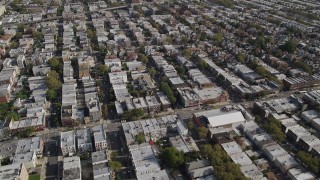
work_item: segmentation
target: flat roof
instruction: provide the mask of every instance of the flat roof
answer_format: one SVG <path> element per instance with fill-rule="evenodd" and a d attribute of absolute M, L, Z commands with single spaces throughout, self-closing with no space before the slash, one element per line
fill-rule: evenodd
<path fill-rule="evenodd" d="M 296 168 L 289 169 L 288 174 L 293 177 L 297 180 L 315 179 L 317 177 L 314 174 L 308 171 L 302 167 L 294 167 Z"/>
<path fill-rule="evenodd" d="M 72 131 L 62 132 L 60 133 L 61 147 L 75 146 L 75 134 L 73 130 Z"/>
<path fill-rule="evenodd" d="M 279 164 L 280 165 L 284 167 L 285 169 L 289 169 L 293 167 L 298 166 L 299 164 L 293 156 L 289 154 L 286 154 L 286 155 L 278 157 L 277 159 L 276 157 L 276 160 Z"/>
<path fill-rule="evenodd" d="M 256 165 L 252 164 L 248 165 L 240 167 L 241 171 L 247 178 L 252 179 L 258 179 L 263 178 L 263 173 L 258 169 Z"/>
<path fill-rule="evenodd" d="M 281 156 L 286 154 L 289 153 L 278 144 L 275 145 L 269 146 L 265 148 L 266 153 L 267 152 L 274 157 Z"/>
<path fill-rule="evenodd" d="M 295 126 L 293 127 L 292 127 L 288 130 L 290 131 L 296 135 L 298 137 L 302 137 L 311 135 L 311 134 L 308 130 L 301 126 Z"/>
<path fill-rule="evenodd" d="M 0 179 L 13 180 L 19 179 L 20 178 L 21 168 L 23 164 L 21 163 L 15 163 L 13 164 L 12 164 L 4 166 L 0 166 Z"/>
<path fill-rule="evenodd" d="M 18 154 L 14 155 L 13 159 L 13 163 L 27 163 L 34 160 L 36 157 L 35 152 L 29 152 L 22 154 Z"/>
<path fill-rule="evenodd" d="M 244 117 L 240 111 L 236 110 L 226 111 L 221 111 L 220 109 L 216 109 L 214 110 L 203 111 L 201 112 L 195 113 L 193 114 L 197 117 L 199 117 L 203 116 L 207 118 L 209 123 L 211 126 L 212 127 L 216 127 L 225 125 L 230 124 L 244 122 L 246 121 Z"/>
<path fill-rule="evenodd" d="M 78 144 L 78 146 L 85 144 L 92 144 L 90 129 L 88 128 L 84 129 L 80 129 L 76 131 L 77 140 Z"/>
<path fill-rule="evenodd" d="M 166 180 L 170 179 L 169 176 L 168 172 L 165 170 L 160 170 L 162 171 L 153 172 L 141 175 L 137 175 L 137 179 L 140 180 Z"/>
<path fill-rule="evenodd" d="M 92 163 L 94 164 L 107 162 L 108 160 L 108 152 L 106 151 L 95 151 L 97 152 L 92 152 L 91 156 L 92 158 Z"/>
<path fill-rule="evenodd" d="M 240 153 L 242 152 L 242 150 L 238 144 L 234 141 L 226 143 L 221 144 L 221 145 L 228 155 L 230 155 Z"/>
<path fill-rule="evenodd" d="M 23 154 L 28 152 L 41 150 L 41 143 L 42 139 L 39 137 L 33 137 L 31 138 L 18 140 L 17 148 L 16 150 L 16 154 Z"/>
<path fill-rule="evenodd" d="M 190 150 L 184 141 L 181 137 L 180 134 L 179 136 L 171 137 L 170 136 L 169 140 L 172 145 L 172 146 L 177 148 L 177 150 L 182 151 L 185 153 L 189 152 Z"/>
<path fill-rule="evenodd" d="M 250 158 L 243 152 L 239 153 L 230 155 L 230 157 L 234 163 L 239 164 L 241 166 L 249 165 L 253 163 L 252 162 Z"/>
<path fill-rule="evenodd" d="M 66 179 L 81 179 L 81 168 L 80 157 L 76 156 L 72 157 L 65 157 L 63 161 L 63 178 Z"/>

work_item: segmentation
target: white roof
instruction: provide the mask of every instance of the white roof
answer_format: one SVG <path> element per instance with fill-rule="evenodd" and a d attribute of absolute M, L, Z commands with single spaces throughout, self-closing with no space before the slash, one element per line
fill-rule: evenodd
<path fill-rule="evenodd" d="M 299 168 L 299 167 L 297 168 L 293 168 L 288 171 L 289 175 L 290 175 L 296 179 L 297 180 L 315 179 L 315 177 L 312 173 L 307 171 L 303 168 Z"/>
<path fill-rule="evenodd" d="M 155 180 L 153 179 L 161 180 L 165 180 L 170 179 L 167 171 L 166 170 L 163 170 L 159 171 L 146 174 L 141 175 L 137 175 L 137 179 L 140 180 Z"/>
<path fill-rule="evenodd" d="M 251 165 L 243 166 L 241 168 L 242 173 L 248 178 L 251 179 L 262 179 L 263 177 L 263 175 L 259 170 L 254 164 L 249 164 Z"/>
<path fill-rule="evenodd" d="M 209 124 L 213 127 L 223 126 L 229 124 L 244 122 L 245 120 L 245 119 L 241 112 L 236 110 L 234 111 L 232 111 L 224 112 L 219 109 L 218 110 L 214 110 L 203 112 L 205 113 L 199 112 L 201 113 L 195 113 L 196 117 L 198 115 L 202 115 L 206 117 L 207 117 Z"/>
<path fill-rule="evenodd" d="M 226 152 L 228 155 L 237 154 L 242 152 L 242 150 L 238 144 L 234 141 L 230 142 L 221 144 L 223 148 Z"/>
<path fill-rule="evenodd" d="M 239 153 L 231 155 L 230 156 L 230 157 L 234 163 L 241 165 L 239 166 L 244 166 L 252 164 L 252 162 L 250 158 L 243 152 Z"/>

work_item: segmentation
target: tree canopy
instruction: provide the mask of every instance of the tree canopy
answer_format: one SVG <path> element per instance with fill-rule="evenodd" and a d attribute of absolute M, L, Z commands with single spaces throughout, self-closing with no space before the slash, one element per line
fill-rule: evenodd
<path fill-rule="evenodd" d="M 221 33 L 217 33 L 213 35 L 213 40 L 215 43 L 216 44 L 221 44 L 222 43 L 224 38 L 222 34 Z"/>
<path fill-rule="evenodd" d="M 12 103 L 11 102 L 9 103 L 0 103 L 0 119 L 7 118 L 12 118 L 14 120 L 18 120 L 20 119 L 20 115 L 19 114 L 15 109 Z"/>
<path fill-rule="evenodd" d="M 51 70 L 53 70 L 59 73 L 60 74 L 62 74 L 63 69 L 63 65 L 62 60 L 56 57 L 51 58 L 48 62 L 49 66 L 50 66 Z"/>
<path fill-rule="evenodd" d="M 290 53 L 294 53 L 296 49 L 297 45 L 297 43 L 293 40 L 292 39 L 288 41 L 283 45 L 282 44 L 279 48 L 283 51 L 286 51 Z"/>
<path fill-rule="evenodd" d="M 138 53 L 138 60 L 145 64 L 149 63 L 148 62 L 148 57 L 145 55 L 140 53 L 139 55 Z"/>
<path fill-rule="evenodd" d="M 199 60 L 198 64 L 198 68 L 202 71 L 206 69 L 208 66 L 208 65 L 205 61 L 201 59 L 202 60 Z"/>
<path fill-rule="evenodd" d="M 176 99 L 174 95 L 174 93 L 170 87 L 167 82 L 161 82 L 160 87 L 161 91 L 163 91 L 167 96 L 169 100 L 172 104 L 175 104 L 176 103 Z"/>
<path fill-rule="evenodd" d="M 235 3 L 231 0 L 214 0 L 212 1 L 220 5 L 224 6 L 228 8 L 233 8 L 234 4 Z"/>
<path fill-rule="evenodd" d="M 135 136 L 135 141 L 139 144 L 143 143 L 144 141 L 145 143 L 145 137 L 143 133 L 140 133 Z"/>
<path fill-rule="evenodd" d="M 286 136 L 282 131 L 281 125 L 280 121 L 275 119 L 276 118 L 268 118 L 268 119 L 264 121 L 267 123 L 263 123 L 262 127 L 269 133 L 271 134 L 273 139 L 277 141 L 279 143 L 283 142 L 285 140 Z"/>
<path fill-rule="evenodd" d="M 162 149 L 159 156 L 164 160 L 166 160 L 163 162 L 173 169 L 177 169 L 182 165 L 184 164 L 184 153 L 182 151 L 178 151 L 175 147 L 167 147 L 163 149 Z"/>
<path fill-rule="evenodd" d="M 30 91 L 28 91 L 28 90 L 24 88 L 25 89 L 23 89 L 20 91 L 16 93 L 16 98 L 24 99 L 28 99 L 30 96 Z"/>
<path fill-rule="evenodd" d="M 30 137 L 30 136 L 35 130 L 33 128 L 29 128 L 18 132 L 17 135 L 19 138 L 26 138 Z"/>
<path fill-rule="evenodd" d="M 245 177 L 241 171 L 239 165 L 237 165 L 233 162 L 229 156 L 223 149 L 220 145 L 215 145 L 213 148 L 210 144 L 200 145 L 200 151 L 202 156 L 210 161 L 215 171 L 215 176 L 216 174 L 217 179 L 229 180 L 234 179 L 243 180 L 247 179 Z"/>
<path fill-rule="evenodd" d="M 238 53 L 236 56 L 237 61 L 244 64 L 246 59 L 246 56 L 242 53 Z"/>
<path fill-rule="evenodd" d="M 151 77 L 152 75 L 152 77 L 157 74 L 157 72 L 155 68 L 153 67 L 149 68 L 148 67 L 148 71 L 150 75 Z"/>
<path fill-rule="evenodd" d="M 197 130 L 198 134 L 200 138 L 201 139 L 205 139 L 207 137 L 208 133 L 208 129 L 204 127 L 199 127 Z"/>
<path fill-rule="evenodd" d="M 116 172 L 120 170 L 121 170 L 122 166 L 122 165 L 119 161 L 115 161 L 111 160 L 108 162 L 108 166 L 113 170 Z"/>
<path fill-rule="evenodd" d="M 57 92 L 55 90 L 49 89 L 48 89 L 46 93 L 48 100 L 51 101 L 57 97 Z"/>
<path fill-rule="evenodd" d="M 314 174 L 318 174 L 320 169 L 320 159 L 316 157 L 314 157 L 309 153 L 303 151 L 299 151 L 296 155 L 297 158 L 311 170 Z"/>
<path fill-rule="evenodd" d="M 307 64 L 301 61 L 297 61 L 299 60 L 295 61 L 295 63 L 294 63 L 297 67 L 302 69 L 309 74 L 312 74 L 312 68 Z"/>
<path fill-rule="evenodd" d="M 144 112 L 143 109 L 137 108 L 139 109 L 136 109 L 125 111 L 123 115 L 122 114 L 122 118 L 130 121 L 133 121 L 143 117 L 144 116 Z"/>
<path fill-rule="evenodd" d="M 194 123 L 191 121 L 193 120 L 189 120 L 186 124 L 186 125 L 189 130 L 194 128 Z"/>
<path fill-rule="evenodd" d="M 48 73 L 48 75 L 46 81 L 46 82 L 48 89 L 55 91 L 61 88 L 62 84 L 60 80 L 59 75 L 56 71 L 52 70 Z"/>
<path fill-rule="evenodd" d="M 99 76 L 103 76 L 107 74 L 108 72 L 107 66 L 103 64 L 98 64 L 100 65 L 96 66 L 92 69 L 92 73 L 97 74 Z"/>

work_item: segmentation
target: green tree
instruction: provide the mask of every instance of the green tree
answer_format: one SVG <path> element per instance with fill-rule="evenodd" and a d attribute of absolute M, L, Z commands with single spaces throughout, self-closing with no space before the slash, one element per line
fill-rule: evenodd
<path fill-rule="evenodd" d="M 216 79 L 217 83 L 221 85 L 224 85 L 226 81 L 225 77 L 221 74 L 219 74 Z"/>
<path fill-rule="evenodd" d="M 25 25 L 23 24 L 18 24 L 17 27 L 17 32 L 19 32 L 24 33 Z"/>
<path fill-rule="evenodd" d="M 58 74 L 62 74 L 63 72 L 63 63 L 61 58 L 54 57 L 52 58 L 48 61 L 48 63 L 51 69 L 52 70 L 56 71 Z"/>
<path fill-rule="evenodd" d="M 90 39 L 94 38 L 96 36 L 96 32 L 91 29 L 88 29 L 87 32 L 87 37 Z"/>
<path fill-rule="evenodd" d="M 172 44 L 173 40 L 171 36 L 169 34 L 166 39 L 166 43 L 168 44 Z"/>
<path fill-rule="evenodd" d="M 159 157 L 164 160 L 164 164 L 165 163 L 170 167 L 173 169 L 178 169 L 182 164 L 183 166 L 184 160 L 184 153 L 182 151 L 178 151 L 175 147 L 166 147 L 160 151 Z"/>
<path fill-rule="evenodd" d="M 203 157 L 204 158 L 208 158 L 212 155 L 214 151 L 213 152 L 213 147 L 209 144 L 203 144 L 205 145 L 201 145 L 199 149 L 200 149 L 201 154 Z"/>
<path fill-rule="evenodd" d="M 185 75 L 186 69 L 185 70 L 184 66 L 176 66 L 175 68 L 178 74 L 183 77 Z"/>
<path fill-rule="evenodd" d="M 30 91 L 28 91 L 28 90 L 24 88 L 25 89 L 23 89 L 20 91 L 16 93 L 16 98 L 24 99 L 28 99 L 30 96 Z"/>
<path fill-rule="evenodd" d="M 258 48 L 261 49 L 265 49 L 266 47 L 266 40 L 264 36 L 260 35 L 253 41 L 253 43 L 257 49 Z"/>
<path fill-rule="evenodd" d="M 187 163 L 194 161 L 198 161 L 196 160 L 201 159 L 200 155 L 198 151 L 191 151 L 184 154 L 184 162 Z"/>
<path fill-rule="evenodd" d="M 245 62 L 246 56 L 242 53 L 238 53 L 236 56 L 237 61 L 244 64 Z"/>
<path fill-rule="evenodd" d="M 13 103 L 9 102 L 11 103 L 0 103 L 0 118 L 3 119 L 7 117 L 10 111 L 11 112 L 16 112 L 14 108 Z"/>
<path fill-rule="evenodd" d="M 189 40 L 187 37 L 183 36 L 181 39 L 181 44 L 186 45 L 188 44 Z"/>
<path fill-rule="evenodd" d="M 222 44 L 222 43 L 224 39 L 223 35 L 221 33 L 217 33 L 213 35 L 213 40 L 215 44 L 220 44 L 218 45 Z"/>
<path fill-rule="evenodd" d="M 261 117 L 258 115 L 255 116 L 255 120 L 257 123 L 261 123 L 262 121 Z"/>
<path fill-rule="evenodd" d="M 41 32 L 37 31 L 33 33 L 33 38 L 34 36 L 35 40 L 40 42 L 43 41 L 44 34 Z"/>
<path fill-rule="evenodd" d="M 7 113 L 6 117 L 15 121 L 19 121 L 20 119 L 20 114 L 18 112 L 14 111 L 11 111 Z"/>
<path fill-rule="evenodd" d="M 194 128 L 194 123 L 191 121 L 193 120 L 189 120 L 186 124 L 186 125 L 189 130 Z"/>
<path fill-rule="evenodd" d="M 108 70 L 106 66 L 102 64 L 99 64 L 96 68 L 99 75 L 102 76 L 107 74 Z"/>
<path fill-rule="evenodd" d="M 167 82 L 161 82 L 160 87 L 161 91 L 163 91 L 167 96 L 169 100 L 172 104 L 176 103 L 176 99 L 172 90 L 168 84 Z"/>
<path fill-rule="evenodd" d="M 143 133 L 140 133 L 135 136 L 135 141 L 139 144 L 143 143 L 144 141 L 145 143 L 145 137 Z"/>
<path fill-rule="evenodd" d="M 62 14 L 64 10 L 64 8 L 62 7 L 58 7 L 57 10 L 57 16 L 62 16 Z"/>
<path fill-rule="evenodd" d="M 208 66 L 208 65 L 205 61 L 201 59 L 202 60 L 199 60 L 198 64 L 198 68 L 202 71 L 204 71 Z"/>
<path fill-rule="evenodd" d="M 18 39 L 22 38 L 23 34 L 22 32 L 18 32 L 15 34 L 15 38 Z"/>
<path fill-rule="evenodd" d="M 153 67 L 149 68 L 148 67 L 148 71 L 151 77 L 154 77 L 157 73 L 156 69 Z"/>
<path fill-rule="evenodd" d="M 220 5 L 224 6 L 228 8 L 233 8 L 234 6 L 234 2 L 231 0 L 214 0 L 212 1 Z"/>
<path fill-rule="evenodd" d="M 191 50 L 185 49 L 182 51 L 182 54 L 185 58 L 190 59 L 192 55 L 193 54 L 189 51 Z"/>
<path fill-rule="evenodd" d="M 98 96 L 100 101 L 104 101 L 105 95 L 105 94 L 102 89 L 99 89 L 98 92 Z"/>
<path fill-rule="evenodd" d="M 18 132 L 17 135 L 19 138 L 26 138 L 30 137 L 30 136 L 34 131 L 34 129 L 33 128 L 29 128 Z"/>
<path fill-rule="evenodd" d="M 0 35 L 4 35 L 5 33 L 5 32 L 2 26 L 0 26 Z"/>
<path fill-rule="evenodd" d="M 224 151 L 221 145 L 216 145 L 213 147 L 209 144 L 204 144 L 206 145 L 201 145 L 200 148 L 201 155 L 208 159 L 215 170 L 215 174 L 218 180 L 219 179 L 227 180 L 232 179 L 240 179 L 238 180 L 246 179 L 242 173 L 240 169 L 240 166 L 236 165 L 230 158 L 228 154 Z"/>
<path fill-rule="evenodd" d="M 294 53 L 296 49 L 297 45 L 297 43 L 293 40 L 292 39 L 288 41 L 283 45 L 279 47 L 281 50 L 286 51 L 290 53 Z"/>
<path fill-rule="evenodd" d="M 48 100 L 50 101 L 54 100 L 57 96 L 57 92 L 55 90 L 49 89 L 48 89 L 46 93 Z"/>
<path fill-rule="evenodd" d="M 280 50 L 279 48 L 275 50 L 273 54 L 274 54 L 274 56 L 278 57 L 276 58 L 281 58 L 283 54 L 281 50 L 281 48 Z"/>
<path fill-rule="evenodd" d="M 268 118 L 266 121 L 266 123 L 263 123 L 262 127 L 269 133 L 271 134 L 272 138 L 278 142 L 279 143 L 283 142 L 285 140 L 286 136 L 282 131 L 282 129 L 280 121 L 275 119 L 276 118 Z"/>
<path fill-rule="evenodd" d="M 296 155 L 297 158 L 311 170 L 314 174 L 318 174 L 320 169 L 320 159 L 316 157 L 314 157 L 309 153 L 301 151 L 299 151 Z"/>
<path fill-rule="evenodd" d="M 108 162 L 108 165 L 113 171 L 118 172 L 120 169 L 121 171 L 122 165 L 119 161 L 112 161 L 112 160 Z"/>
<path fill-rule="evenodd" d="M 90 159 L 90 154 L 87 152 L 82 154 L 81 153 L 80 158 L 82 160 L 86 160 Z"/>
<path fill-rule="evenodd" d="M 207 137 L 208 133 L 208 129 L 204 127 L 199 127 L 197 130 L 198 134 L 201 139 L 205 139 Z"/>
<path fill-rule="evenodd" d="M 138 56 L 138 60 L 145 64 L 149 63 L 148 62 L 148 57 L 147 56 L 143 54 L 139 54 Z"/>
<path fill-rule="evenodd" d="M 108 115 L 108 106 L 105 104 L 103 104 L 102 107 L 102 114 L 105 119 L 107 119 Z"/>
<path fill-rule="evenodd" d="M 60 87 L 61 89 L 62 84 L 59 78 L 59 74 L 56 71 L 52 70 L 48 73 L 48 75 L 46 81 L 46 83 L 48 88 L 55 91 L 59 89 Z"/>
<path fill-rule="evenodd" d="M 15 49 L 19 47 L 19 44 L 16 42 L 14 41 L 10 43 L 10 49 Z"/>
<path fill-rule="evenodd" d="M 110 156 L 111 156 L 111 160 L 113 160 L 117 158 L 119 154 L 117 153 L 119 152 L 113 151 Z"/>
<path fill-rule="evenodd" d="M 298 61 L 294 61 L 296 62 L 294 63 L 297 67 L 302 69 L 309 74 L 312 74 L 312 68 L 307 64 L 301 61 L 297 60 Z"/>
<path fill-rule="evenodd" d="M 1 166 L 9 165 L 11 161 L 10 162 L 10 157 L 6 157 L 2 159 L 1 162 Z"/>
<path fill-rule="evenodd" d="M 123 119 L 126 119 L 130 121 L 136 120 L 142 118 L 144 116 L 144 112 L 143 109 L 137 108 L 139 109 L 136 109 L 125 111 L 123 115 L 122 116 Z"/>
<path fill-rule="evenodd" d="M 121 178 L 118 173 L 115 178 L 115 180 L 121 180 Z"/>

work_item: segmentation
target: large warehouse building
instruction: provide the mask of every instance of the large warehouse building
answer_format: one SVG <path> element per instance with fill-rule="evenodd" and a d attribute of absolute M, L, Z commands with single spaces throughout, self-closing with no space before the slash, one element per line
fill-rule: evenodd
<path fill-rule="evenodd" d="M 200 126 L 204 125 L 208 127 L 224 127 L 228 128 L 230 127 L 234 127 L 246 121 L 241 111 L 237 110 L 232 110 L 228 111 L 223 109 L 213 109 L 215 110 L 210 110 L 194 113 L 193 116 L 194 121 Z"/>

